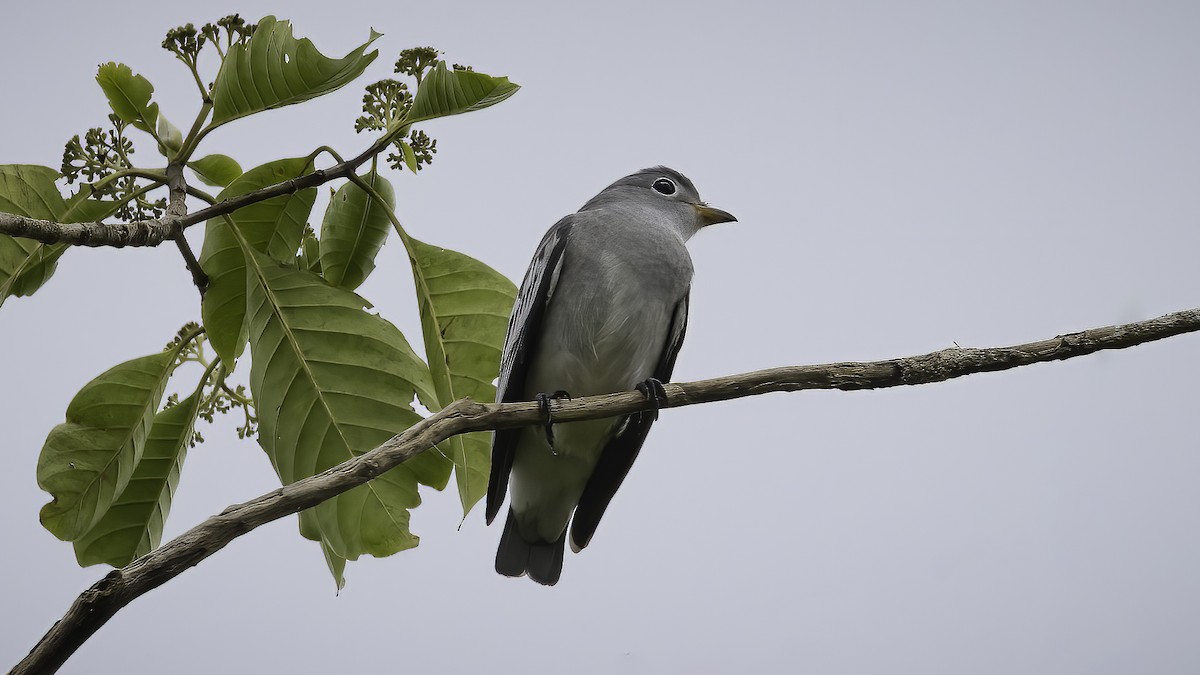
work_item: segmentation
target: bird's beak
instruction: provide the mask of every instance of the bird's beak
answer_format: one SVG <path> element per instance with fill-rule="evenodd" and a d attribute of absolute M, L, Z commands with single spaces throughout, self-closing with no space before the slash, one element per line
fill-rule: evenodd
<path fill-rule="evenodd" d="M 726 211 L 711 207 L 702 203 L 695 205 L 696 210 L 702 226 L 707 226 L 720 223 L 731 222 L 737 222 L 737 218 Z"/>

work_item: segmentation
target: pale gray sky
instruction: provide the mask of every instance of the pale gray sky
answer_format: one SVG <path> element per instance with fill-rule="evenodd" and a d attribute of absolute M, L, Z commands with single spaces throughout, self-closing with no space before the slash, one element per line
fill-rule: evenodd
<path fill-rule="evenodd" d="M 370 3 L 129 3 L 5 3 L 0 19 L 5 106 L 0 106 L 0 162 L 58 165 L 64 140 L 102 122 L 108 108 L 92 79 L 98 62 L 121 60 L 154 82 L 163 111 L 183 127 L 197 106 L 187 72 L 157 45 L 168 27 L 238 11 L 251 20 L 276 11 L 327 53 L 340 56 L 379 29 L 381 56 L 358 84 L 311 104 L 263 114 L 213 133 L 206 150 L 236 155 L 246 167 L 327 144 L 352 154 L 368 142 L 352 132 L 363 85 L 387 75 L 400 48 L 429 43 L 486 73 L 509 76 L 525 88 L 498 108 L 427 125 L 440 144 L 435 165 L 418 177 L 394 176 L 401 217 L 415 237 L 468 252 L 518 280 L 543 231 L 617 177 L 660 162 L 689 174 L 709 201 L 742 219 L 704 232 L 690 244 L 696 268 L 691 324 L 675 377 L 688 380 L 778 365 L 902 356 L 951 346 L 999 346 L 1200 305 L 1200 6 L 1186 2 L 962 3 Z M 413 518 L 420 549 L 348 566 L 348 587 L 338 596 L 316 545 L 299 538 L 294 517 L 260 529 L 122 611 L 69 661 L 63 672 L 556 672 L 1193 673 L 1200 669 L 1200 446 L 1196 431 L 1200 337 L 1191 335 L 1139 348 L 937 385 L 879 392 L 782 394 L 665 412 L 589 549 L 566 560 L 562 583 L 550 590 L 491 571 L 498 533 L 476 510 L 459 532 L 457 496 L 432 492 Z M 39 295 L 0 308 L 0 420 L 6 430 L 0 570 L 8 588 L 0 610 L 0 664 L 13 665 L 104 568 L 78 569 L 71 549 L 37 524 L 36 454 L 77 388 L 112 364 L 156 350 L 199 308 L 174 248 L 71 251 Z M 264 453 L 220 424 L 189 457 L 167 536 L 277 484 Z M 403 249 L 392 241 L 362 293 L 417 344 L 420 336 Z"/>

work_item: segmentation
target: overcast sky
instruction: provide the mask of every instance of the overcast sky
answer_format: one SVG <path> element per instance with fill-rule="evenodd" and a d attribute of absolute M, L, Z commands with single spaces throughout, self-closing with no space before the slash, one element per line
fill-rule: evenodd
<path fill-rule="evenodd" d="M 381 57 L 356 84 L 314 103 L 262 114 L 213 132 L 202 151 L 231 153 L 246 167 L 328 145 L 353 155 L 369 141 L 352 133 L 363 85 L 388 76 L 399 49 L 428 43 L 485 73 L 509 76 L 524 88 L 502 106 L 426 125 L 440 152 L 420 177 L 394 175 L 399 214 L 414 237 L 467 252 L 519 280 L 543 231 L 619 176 L 662 162 L 691 176 L 705 199 L 741 219 L 703 232 L 690 243 L 696 270 L 688 337 L 675 373 L 683 381 L 779 365 L 906 356 L 952 346 L 998 346 L 1200 306 L 1200 5 L 1188 2 L 700 3 L 171 3 L 138 1 L 120 3 L 5 3 L 0 15 L 4 67 L 0 162 L 59 165 L 64 140 L 104 121 L 108 106 L 93 79 L 97 63 L 118 60 L 151 79 L 165 114 L 184 128 L 198 105 L 187 71 L 158 45 L 168 27 L 238 11 L 251 20 L 275 11 L 329 55 L 341 56 L 379 29 Z M 1195 673 L 1200 670 L 1200 443 L 1197 436 L 1200 335 L 936 385 L 876 392 L 778 394 L 665 412 L 587 551 L 569 556 L 555 588 L 499 577 L 492 568 L 499 527 L 485 528 L 481 507 L 463 524 L 456 494 L 431 492 L 412 520 L 422 546 L 386 559 L 351 562 L 339 596 L 316 545 L 299 537 L 294 516 L 261 528 L 123 610 L 69 661 L 62 673 L 415 672 Z M 174 249 L 69 251 L 43 291 L 0 308 L 0 425 L 3 429 L 0 665 L 12 666 L 106 567 L 78 569 L 71 548 L 39 526 L 35 464 L 43 440 L 79 387 L 113 364 L 158 350 L 182 323 L 199 318 L 197 297 Z M 278 485 L 264 453 L 221 422 L 189 456 L 166 536 Z M 421 337 L 403 247 L 391 241 L 362 293 L 415 342 Z M 138 159 L 153 162 L 154 148 L 142 138 Z"/>

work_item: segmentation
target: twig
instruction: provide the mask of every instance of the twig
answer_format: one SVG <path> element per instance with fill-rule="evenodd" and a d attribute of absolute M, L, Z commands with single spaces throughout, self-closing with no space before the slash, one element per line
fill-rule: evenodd
<path fill-rule="evenodd" d="M 322 185 L 332 180 L 348 177 L 362 164 L 385 149 L 393 141 L 390 132 L 379 139 L 358 156 L 329 168 L 314 171 L 299 177 L 228 199 L 186 215 L 167 214 L 160 218 L 123 223 L 66 224 L 31 218 L 0 211 L 0 234 L 31 239 L 49 244 L 60 243 L 82 246 L 99 247 L 103 246 L 120 247 L 130 246 L 145 247 L 157 246 L 194 224 L 234 212 L 238 209 L 275 197 Z"/>
<path fill-rule="evenodd" d="M 321 473 L 228 508 L 156 550 L 105 576 L 81 595 L 11 674 L 51 673 L 123 606 L 194 566 L 240 536 L 264 524 L 311 507 L 370 480 L 452 436 L 465 433 L 540 424 L 542 416 L 536 403 L 481 404 L 462 398 L 372 450 Z M 776 392 L 815 389 L 861 390 L 933 383 L 976 373 L 997 371 L 1038 363 L 1077 357 L 1108 349 L 1119 349 L 1200 330 L 1200 308 L 1141 322 L 1098 328 L 1010 347 L 992 348 L 951 348 L 918 356 L 871 362 L 783 367 L 689 383 L 665 384 L 669 408 Z M 637 391 L 556 401 L 554 411 L 555 421 L 566 422 L 622 415 L 649 409 L 651 404 Z"/>

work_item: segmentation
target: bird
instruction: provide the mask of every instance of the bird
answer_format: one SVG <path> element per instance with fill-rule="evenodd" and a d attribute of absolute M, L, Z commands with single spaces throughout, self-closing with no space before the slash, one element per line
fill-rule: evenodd
<path fill-rule="evenodd" d="M 692 181 L 676 170 L 657 165 L 620 178 L 549 229 L 539 244 L 517 295 L 503 347 L 496 396 L 497 402 L 538 401 L 545 425 L 495 431 L 493 438 L 489 482 L 486 497 L 486 522 L 491 525 L 509 492 L 509 510 L 497 550 L 495 568 L 499 575 L 525 577 L 550 587 L 559 582 L 567 538 L 576 554 L 589 544 L 608 505 L 630 469 L 666 397 L 663 383 L 669 381 L 686 331 L 693 265 L 685 243 L 705 226 L 737 220 L 733 215 L 703 203 Z M 654 403 L 654 410 L 596 420 L 553 423 L 551 400 L 616 392 L 636 389 Z"/>

